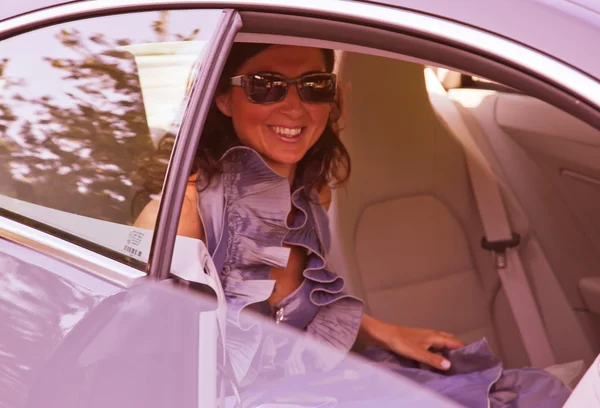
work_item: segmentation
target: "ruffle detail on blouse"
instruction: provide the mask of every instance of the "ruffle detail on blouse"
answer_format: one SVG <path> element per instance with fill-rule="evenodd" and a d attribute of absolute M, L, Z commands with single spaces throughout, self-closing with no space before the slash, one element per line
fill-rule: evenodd
<path fill-rule="evenodd" d="M 235 325 L 228 324 L 226 340 L 225 344 L 227 353 L 236 382 L 241 383 L 244 379 L 248 379 L 248 374 L 251 370 L 255 358 L 261 347 L 262 339 L 262 328 L 258 325 L 254 325 L 245 330 Z"/>
<path fill-rule="evenodd" d="M 360 326 L 364 305 L 360 299 L 344 293 L 345 283 L 343 278 L 326 269 L 326 262 L 319 241 L 317 232 L 312 223 L 306 223 L 303 227 L 291 231 L 285 243 L 306 246 L 311 252 L 306 261 L 306 267 L 303 273 L 304 280 L 299 288 L 280 302 L 277 306 L 283 309 L 285 314 L 284 319 L 296 327 L 305 328 L 310 335 L 330 344 L 339 350 L 348 351 L 353 346 Z M 323 369 L 331 368 L 337 364 L 343 354 L 317 353 L 311 353 L 316 365 Z M 300 211 L 304 211 L 307 217 L 314 217 L 314 214 L 306 214 L 313 209 L 305 207 L 298 202 Z M 308 320 L 309 315 L 313 317 Z"/>
<path fill-rule="evenodd" d="M 224 238 L 219 245 L 225 245 L 226 254 L 221 278 L 225 294 L 228 300 L 228 319 L 235 325 L 247 330 L 251 328 L 243 326 L 242 311 L 250 305 L 266 301 L 273 292 L 275 282 L 269 279 L 271 267 L 286 267 L 291 250 L 282 246 L 287 231 L 286 220 L 291 208 L 289 186 L 288 180 L 274 172 L 255 151 L 246 147 L 233 147 L 221 159 L 223 165 L 222 182 L 224 186 L 225 201 Z"/>
<path fill-rule="evenodd" d="M 256 245 L 254 241 L 248 239 L 248 242 L 243 245 L 241 250 L 243 258 L 247 260 L 251 264 L 264 264 L 273 267 L 285 268 L 287 264 L 290 255 L 291 249 L 284 247 L 260 247 Z"/>
<path fill-rule="evenodd" d="M 321 254 L 315 252 L 308 258 L 307 267 L 303 273 L 305 279 L 304 283 L 310 287 L 309 296 L 310 303 L 318 308 L 316 313 L 311 321 L 307 324 L 306 329 L 308 333 L 342 351 L 349 351 L 356 339 L 362 317 L 364 305 L 361 300 L 344 292 L 345 282 L 343 278 L 325 269 L 325 260 Z M 317 356 L 319 366 L 323 369 L 331 368 L 338 363 L 340 354 Z"/>
<path fill-rule="evenodd" d="M 250 280 L 246 281 L 235 279 L 226 279 L 223 288 L 227 298 L 228 307 L 228 311 L 236 310 L 239 312 L 246 306 L 255 302 L 257 298 L 260 301 L 268 299 L 273 291 L 275 282 L 272 280 Z M 232 315 L 236 317 L 232 321 L 238 326 L 244 328 L 242 323 L 243 323 L 239 313 L 236 314 L 228 313 L 228 315 Z"/>
<path fill-rule="evenodd" d="M 356 298 L 347 295 L 338 297 L 335 301 L 319 308 L 315 316 L 307 327 L 307 332 L 311 335 L 331 345 L 337 349 L 345 352 L 350 350 L 356 340 L 363 312 L 363 303 Z M 329 370 L 339 363 L 344 354 L 340 353 L 320 353 L 318 356 L 319 368 L 323 370 Z"/>
<path fill-rule="evenodd" d="M 348 319 L 336 318 L 338 324 L 346 325 L 343 331 L 348 333 L 355 332 L 347 338 L 332 343 L 338 348 L 349 350 L 355 340 L 363 310 L 363 302 L 359 299 L 344 293 L 345 281 L 342 277 L 326 269 L 325 251 L 322 244 L 323 239 L 322 232 L 316 228 L 316 223 L 328 222 L 326 214 L 322 207 L 318 202 L 318 195 L 314 190 L 309 201 L 302 197 L 303 186 L 292 193 L 292 201 L 300 213 L 285 240 L 287 244 L 306 247 L 310 251 L 303 274 L 304 280 L 300 288 L 281 301 L 277 306 L 285 308 L 306 307 L 306 296 L 312 305 L 318 308 L 331 305 L 338 301 L 342 301 L 346 305 L 340 305 L 339 309 L 344 313 L 349 312 Z M 319 317 L 315 316 L 304 326 L 315 335 L 326 329 L 317 328 L 309 329 L 313 324 L 320 325 L 333 318 L 331 317 L 323 319 L 328 312 L 323 316 Z M 336 310 L 339 308 L 332 305 L 331 310 Z M 314 222 L 306 222 L 311 219 Z M 300 297 L 300 301 L 294 300 Z M 323 313 L 320 309 L 317 313 Z"/>

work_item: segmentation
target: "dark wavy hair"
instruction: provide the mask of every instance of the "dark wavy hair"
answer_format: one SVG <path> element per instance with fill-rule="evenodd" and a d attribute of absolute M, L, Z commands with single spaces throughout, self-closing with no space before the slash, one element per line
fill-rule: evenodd
<path fill-rule="evenodd" d="M 338 87 L 337 95 L 327 124 L 320 138 L 307 152 L 298 164 L 296 172 L 296 180 L 308 190 L 315 189 L 319 192 L 326 184 L 334 187 L 346 182 L 350 174 L 351 167 L 349 154 L 340 139 L 340 121 L 342 114 L 342 95 Z M 231 118 L 223 114 L 217 107 L 213 99 L 204 125 L 190 175 L 200 173 L 207 187 L 212 178 L 222 171 L 219 159 L 230 148 L 242 144 L 234 130 Z M 151 195 L 161 192 L 167 165 L 174 145 L 174 134 L 167 134 L 158 144 L 156 151 L 140 165 L 138 172 L 141 177 L 144 190 Z M 227 92 L 231 86 L 229 80 L 244 62 L 273 44 L 243 43 L 234 43 L 232 47 L 216 89 L 217 96 Z M 335 59 L 334 52 L 328 49 L 322 49 L 327 72 L 333 72 Z"/>

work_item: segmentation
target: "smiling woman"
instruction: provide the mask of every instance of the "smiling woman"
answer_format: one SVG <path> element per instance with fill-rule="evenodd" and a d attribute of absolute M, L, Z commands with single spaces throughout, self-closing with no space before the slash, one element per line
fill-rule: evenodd
<path fill-rule="evenodd" d="M 224 159 L 235 147 L 248 146 L 262 161 L 266 168 L 298 187 L 303 186 L 309 197 L 311 190 L 319 191 L 319 200 L 325 202 L 329 194 L 328 185 L 344 182 L 349 177 L 350 163 L 346 149 L 340 140 L 338 122 L 341 110 L 341 97 L 336 91 L 333 51 L 315 48 L 246 43 L 234 44 L 218 84 L 217 95 L 208 115 L 196 155 L 179 225 L 178 234 L 205 239 L 204 227 L 212 221 L 204 219 L 202 223 L 196 210 L 199 192 L 200 202 L 209 205 L 210 199 L 201 197 L 213 181 L 227 170 L 229 160 Z M 156 155 L 139 170 L 146 176 L 148 192 L 159 194 L 174 138 L 169 134 L 160 143 Z M 296 273 L 283 275 L 283 271 L 276 267 L 272 272 L 273 279 L 282 274 L 271 299 L 279 298 L 297 288 L 301 281 L 302 262 L 306 258 L 305 249 L 292 248 L 291 255 L 299 264 L 294 266 Z M 154 225 L 159 201 L 150 201 L 135 223 L 138 227 L 150 228 Z M 290 223 L 295 213 L 290 211 Z M 286 83 L 295 82 L 295 86 Z"/>
<path fill-rule="evenodd" d="M 346 293 L 344 279 L 328 269 L 325 258 L 331 244 L 327 213 L 331 185 L 345 181 L 350 173 L 350 156 L 339 138 L 340 94 L 336 93 L 333 51 L 306 47 L 242 43 L 234 45 L 219 81 L 217 91 L 197 151 L 178 226 L 178 234 L 203 240 L 214 261 L 227 302 L 227 350 L 236 381 L 243 386 L 271 378 L 280 370 L 301 367 L 335 367 L 340 355 L 317 355 L 263 335 L 259 325 L 248 322 L 246 312 L 251 310 L 306 332 L 311 336 L 345 351 L 355 350 L 405 376 L 427 385 L 468 406 L 481 406 L 489 398 L 507 398 L 495 390 L 518 388 L 529 382 L 548 392 L 547 406 L 560 406 L 568 397 L 568 389 L 547 372 L 532 370 L 519 372 L 519 378 L 503 373 L 501 361 L 492 355 L 485 340 L 479 340 L 462 349 L 463 344 L 453 334 L 386 323 L 363 314 L 363 301 Z M 153 201 L 144 208 L 136 223 L 140 227 L 153 228 L 158 212 L 158 201 Z M 418 370 L 420 362 L 441 371 Z M 468 388 L 479 390 L 469 394 L 456 384 L 468 384 Z M 519 398 L 526 404 L 531 396 L 525 391 Z M 445 350 L 443 356 L 430 350 Z"/>

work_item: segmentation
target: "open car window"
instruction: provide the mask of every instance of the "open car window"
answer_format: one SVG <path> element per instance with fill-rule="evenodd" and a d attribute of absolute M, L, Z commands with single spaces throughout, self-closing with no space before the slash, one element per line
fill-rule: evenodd
<path fill-rule="evenodd" d="M 0 41 L 0 208 L 0 214 L 142 269 L 147 259 L 153 231 L 131 228 L 140 211 L 150 200 L 159 198 L 172 145 L 163 147 L 163 161 L 157 160 L 155 152 L 166 134 L 177 134 L 190 91 L 192 74 L 202 62 L 209 40 L 218 26 L 222 15 L 221 10 L 165 10 L 98 17 L 48 26 Z"/>

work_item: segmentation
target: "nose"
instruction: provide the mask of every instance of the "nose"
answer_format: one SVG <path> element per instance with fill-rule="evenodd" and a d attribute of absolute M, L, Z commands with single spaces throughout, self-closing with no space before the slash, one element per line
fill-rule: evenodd
<path fill-rule="evenodd" d="M 299 96 L 298 91 L 296 85 L 290 85 L 288 89 L 287 93 L 284 99 L 281 103 L 281 112 L 291 117 L 297 117 L 302 116 L 305 112 L 305 108 L 303 103 Z"/>

